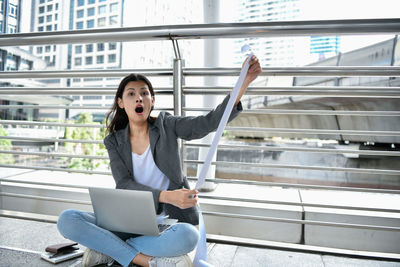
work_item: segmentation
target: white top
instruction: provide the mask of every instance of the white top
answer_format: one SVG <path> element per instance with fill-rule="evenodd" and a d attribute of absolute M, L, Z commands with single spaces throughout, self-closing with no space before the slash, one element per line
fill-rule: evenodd
<path fill-rule="evenodd" d="M 163 190 L 167 190 L 169 186 L 169 180 L 159 169 L 156 165 L 149 145 L 144 153 L 140 155 L 132 152 L 132 160 L 134 176 L 135 180 L 139 183 L 156 189 Z M 157 216 L 159 220 L 166 215 L 163 211 L 161 214 Z"/>

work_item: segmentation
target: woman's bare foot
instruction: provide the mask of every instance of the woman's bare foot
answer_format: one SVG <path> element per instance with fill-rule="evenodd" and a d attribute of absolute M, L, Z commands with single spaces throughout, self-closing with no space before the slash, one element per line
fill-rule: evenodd
<path fill-rule="evenodd" d="M 148 256 L 141 253 L 139 253 L 133 258 L 132 263 L 145 267 L 148 267 L 149 265 L 149 261 L 153 258 L 150 256 Z"/>

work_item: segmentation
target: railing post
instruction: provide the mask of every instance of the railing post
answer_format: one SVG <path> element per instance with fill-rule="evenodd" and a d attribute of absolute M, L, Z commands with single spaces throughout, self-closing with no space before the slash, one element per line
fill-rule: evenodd
<path fill-rule="evenodd" d="M 173 94 L 174 102 L 173 100 L 174 106 L 174 115 L 177 116 L 182 116 L 183 98 L 182 83 L 183 79 L 182 70 L 182 59 L 178 58 L 174 58 L 173 71 Z M 182 139 L 179 139 L 178 143 L 180 151 L 180 155 L 181 165 L 185 176 L 187 172 L 186 167 L 186 163 L 184 162 L 185 156 L 185 150 L 184 146 L 183 141 Z"/>

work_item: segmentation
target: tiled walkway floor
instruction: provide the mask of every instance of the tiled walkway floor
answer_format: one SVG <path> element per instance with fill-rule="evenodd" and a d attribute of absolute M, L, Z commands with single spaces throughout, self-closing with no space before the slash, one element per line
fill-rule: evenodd
<path fill-rule="evenodd" d="M 367 267 L 392 267 L 396 266 L 400 267 L 400 262 L 374 260 L 307 253 L 269 249 L 255 248 L 240 246 L 211 243 L 208 246 L 208 261 L 216 267 L 237 267 L 241 266 L 250 267 L 264 266 L 273 267 L 307 266 L 314 267 L 348 267 L 352 266 Z M 40 259 L 40 254 L 48 244 L 60 243 L 66 240 L 58 233 L 55 224 L 30 221 L 0 217 L 0 267 L 14 267 L 27 266 L 32 267 L 41 266 L 80 267 L 80 258 L 75 259 L 55 265 L 46 262 Z"/>

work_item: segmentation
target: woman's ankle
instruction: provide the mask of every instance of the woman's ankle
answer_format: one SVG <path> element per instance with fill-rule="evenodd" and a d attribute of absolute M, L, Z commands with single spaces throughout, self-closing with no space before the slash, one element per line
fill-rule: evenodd
<path fill-rule="evenodd" d="M 145 267 L 147 267 L 149 266 L 149 262 L 152 258 L 151 256 L 145 255 L 141 253 L 139 253 L 133 258 L 132 263 Z"/>

